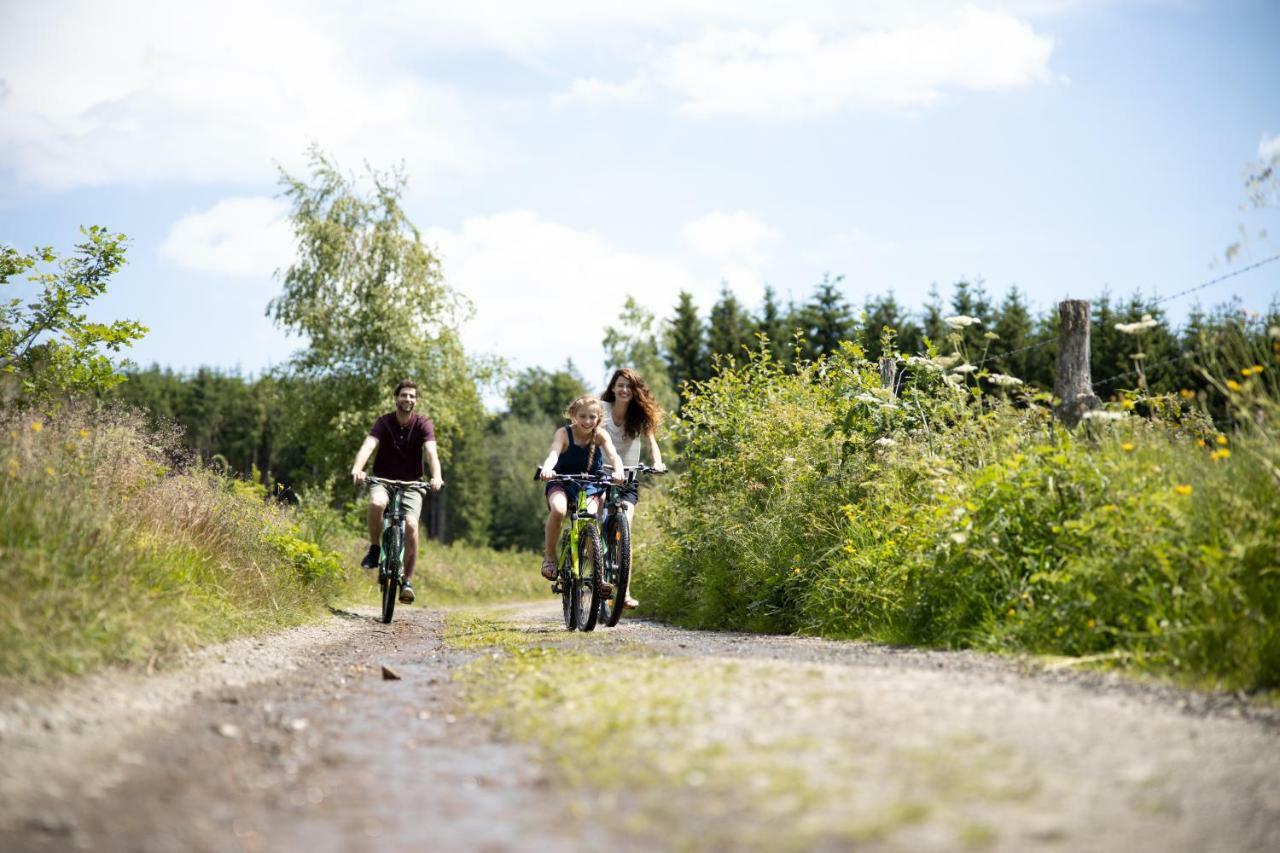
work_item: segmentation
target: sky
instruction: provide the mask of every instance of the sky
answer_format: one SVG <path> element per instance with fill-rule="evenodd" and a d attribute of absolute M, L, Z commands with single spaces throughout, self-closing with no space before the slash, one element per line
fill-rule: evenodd
<path fill-rule="evenodd" d="M 350 173 L 402 164 L 409 178 L 404 207 L 442 260 L 445 279 L 475 305 L 463 338 L 470 352 L 504 356 L 513 368 L 559 368 L 570 357 L 590 384 L 604 382 L 601 338 L 629 295 L 664 318 L 685 289 L 705 315 L 724 285 L 754 309 L 768 284 L 784 299 L 805 300 L 825 274 L 839 277 L 852 304 L 889 292 L 912 311 L 922 308 L 931 286 L 980 279 L 997 299 L 1016 286 L 1042 312 L 1064 298 L 1174 294 L 1280 252 L 1280 207 L 1247 209 L 1243 178 L 1250 164 L 1280 155 L 1280 4 L 1271 0 L 1036 0 L 883 2 L 710 0 L 486 2 L 112 2 L 0 0 L 0 245 L 72 249 L 81 225 L 98 224 L 129 235 L 129 261 L 93 309 L 95 319 L 131 318 L 151 328 L 130 358 L 184 370 L 212 366 L 253 375 L 287 360 L 302 342 L 274 326 L 264 312 L 295 252 L 278 170 L 305 176 L 307 147 L 317 144 Z M 1206 307 L 1234 298 L 1259 311 L 1280 291 L 1279 261 L 1163 304 L 1175 325 L 1198 300 Z M 1223 255 L 1243 227 L 1250 238 L 1230 263 Z"/>

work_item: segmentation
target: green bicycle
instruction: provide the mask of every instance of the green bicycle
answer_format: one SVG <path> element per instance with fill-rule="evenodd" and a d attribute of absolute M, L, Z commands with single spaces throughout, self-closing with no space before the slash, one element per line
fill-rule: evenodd
<path fill-rule="evenodd" d="M 557 547 L 557 576 L 552 586 L 552 593 L 561 595 L 565 625 L 569 630 L 592 631 L 596 626 L 604 597 L 603 574 L 603 552 L 599 523 L 591 508 L 591 499 L 584 488 L 579 488 L 574 506 L 570 507 Z M 610 477 L 585 474 L 559 474 L 545 482 L 575 483 L 581 486 L 611 483 Z M 541 468 L 534 477 L 540 480 Z"/>
<path fill-rule="evenodd" d="M 622 489 L 638 482 L 639 474 L 662 474 L 666 471 L 643 465 L 625 467 L 626 479 L 622 485 L 611 481 L 603 507 L 600 524 L 603 530 L 604 554 L 603 578 L 605 594 L 601 603 L 599 620 L 607 627 L 615 627 L 620 619 L 629 585 L 631 572 L 631 535 L 628 519 L 622 504 Z M 604 470 L 611 470 L 607 464 Z"/>

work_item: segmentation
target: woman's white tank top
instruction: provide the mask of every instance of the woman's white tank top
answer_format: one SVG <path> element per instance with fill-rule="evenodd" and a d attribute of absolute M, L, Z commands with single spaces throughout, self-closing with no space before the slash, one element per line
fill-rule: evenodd
<path fill-rule="evenodd" d="M 626 437 L 624 425 L 616 423 L 613 419 L 612 406 L 606 406 L 606 413 L 602 424 L 612 441 L 625 466 L 635 466 L 639 464 L 641 449 L 640 436 Z"/>

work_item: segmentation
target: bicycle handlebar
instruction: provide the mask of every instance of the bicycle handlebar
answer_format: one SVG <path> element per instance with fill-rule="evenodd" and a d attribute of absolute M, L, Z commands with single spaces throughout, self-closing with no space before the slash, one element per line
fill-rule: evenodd
<path fill-rule="evenodd" d="M 599 483 L 606 484 L 614 482 L 611 477 L 601 475 L 585 474 L 556 474 L 551 478 L 545 482 L 568 482 Z M 542 469 L 539 465 L 535 470 L 534 481 L 538 481 L 542 480 Z"/>
<path fill-rule="evenodd" d="M 381 484 L 387 486 L 395 486 L 425 491 L 430 488 L 430 483 L 421 480 L 411 481 L 406 481 L 389 479 L 372 476 L 367 476 L 365 482 L 371 484 Z"/>

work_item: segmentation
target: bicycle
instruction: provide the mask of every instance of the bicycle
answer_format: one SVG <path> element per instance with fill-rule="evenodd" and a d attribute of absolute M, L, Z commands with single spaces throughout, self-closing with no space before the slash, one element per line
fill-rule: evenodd
<path fill-rule="evenodd" d="M 621 617 L 629 585 L 631 569 L 631 547 L 629 523 L 626 513 L 622 506 L 622 492 L 625 487 L 636 483 L 640 474 L 663 474 L 665 470 L 642 465 L 624 467 L 626 478 L 623 484 L 611 483 L 603 509 L 601 523 L 603 531 L 604 549 L 603 579 L 606 587 L 611 587 L 613 594 L 605 596 L 601 603 L 600 619 L 606 627 L 615 627 Z M 604 469 L 611 470 L 607 464 Z"/>
<path fill-rule="evenodd" d="M 574 506 L 570 507 L 557 546 L 557 576 L 552 586 L 552 594 L 561 594 L 565 625 L 568 630 L 592 631 L 597 623 L 603 596 L 603 558 L 599 522 L 590 505 L 591 498 L 584 488 L 579 488 Z M 581 487 L 612 482 L 610 477 L 586 474 L 559 474 L 544 482 L 576 483 Z M 541 468 L 538 468 L 534 479 L 541 480 Z"/>
<path fill-rule="evenodd" d="M 366 482 L 380 484 L 386 487 L 389 495 L 388 504 L 383 513 L 383 525 L 378 580 L 382 598 L 382 621 L 389 624 L 392 619 L 400 589 L 404 582 L 405 511 L 403 505 L 403 493 L 411 489 L 421 491 L 424 495 L 430 484 L 424 482 L 392 480 L 370 476 L 366 478 Z"/>

